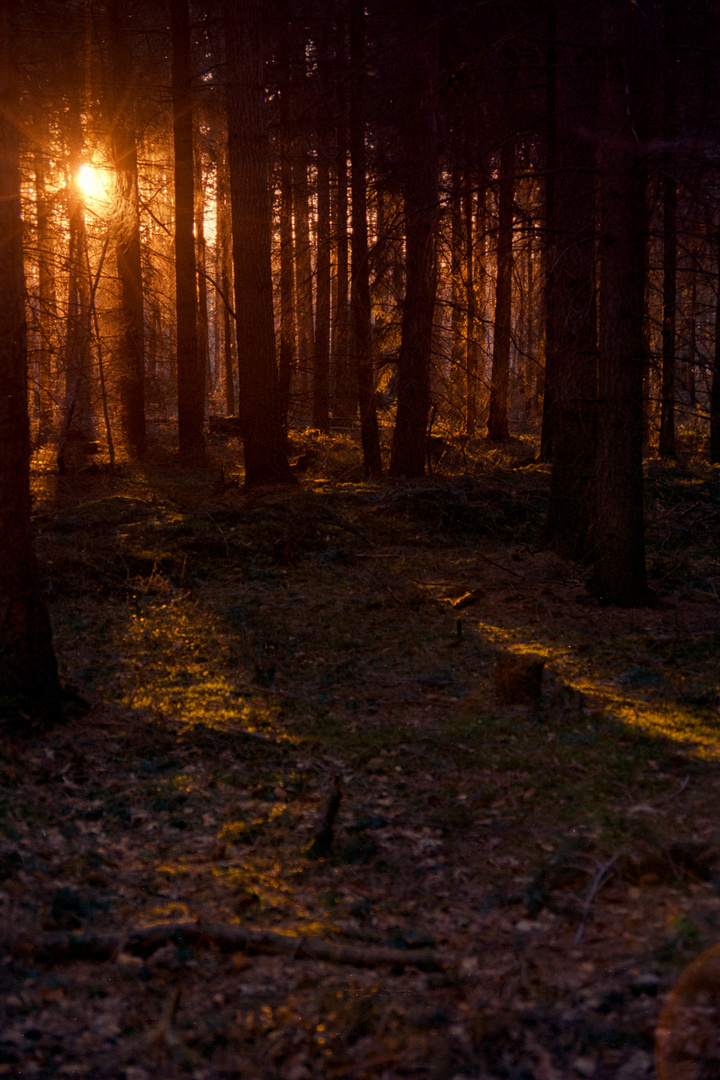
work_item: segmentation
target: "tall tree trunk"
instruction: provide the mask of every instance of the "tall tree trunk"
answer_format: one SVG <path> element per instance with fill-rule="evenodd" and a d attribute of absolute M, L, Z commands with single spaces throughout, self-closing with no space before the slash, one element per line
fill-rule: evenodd
<path fill-rule="evenodd" d="M 53 353 L 51 331 L 57 317 L 54 281 L 51 271 L 49 257 L 51 242 L 44 153 L 41 146 L 36 146 L 33 157 L 35 180 L 38 251 L 38 299 L 39 343 L 38 378 L 39 416 L 38 441 L 41 445 L 48 439 L 53 423 L 52 370 Z"/>
<path fill-rule="evenodd" d="M 544 370 L 537 382 L 538 394 L 542 385 L 542 419 L 539 454 L 539 461 L 548 462 L 552 461 L 555 418 L 556 359 L 555 330 L 559 317 L 554 308 L 554 292 L 552 286 L 552 245 L 548 242 L 543 247 L 544 295 L 544 360 Z M 545 211 L 545 225 L 548 238 L 551 234 L 551 224 L 557 221 L 555 209 L 557 166 L 557 88 L 558 70 L 557 25 L 557 0 L 551 0 L 548 9 L 548 48 L 546 66 L 546 131 L 544 193 Z"/>
<path fill-rule="evenodd" d="M 472 188 L 466 176 L 466 187 L 463 197 L 463 214 L 466 274 L 466 298 L 467 312 L 466 347 L 465 430 L 468 437 L 474 437 L 477 424 L 477 412 L 478 344 L 475 336 L 476 332 L 475 265 L 473 235 L 473 207 Z M 484 189 L 480 195 L 484 200 Z"/>
<path fill-rule="evenodd" d="M 207 248 L 204 223 L 205 205 L 203 167 L 201 151 L 196 141 L 194 156 L 194 229 L 196 252 L 198 309 L 198 366 L 204 414 L 212 386 L 212 374 L 210 366 L 210 343 L 207 277 Z"/>
<path fill-rule="evenodd" d="M 677 82 L 674 75 L 671 50 L 676 40 L 677 29 L 674 0 L 664 0 L 664 34 L 665 60 L 663 133 L 666 144 L 671 147 L 664 156 L 662 183 L 663 221 L 663 288 L 661 408 L 659 442 L 659 453 L 662 458 L 674 458 L 676 454 L 675 407 L 676 375 L 677 260 L 677 187 L 675 177 L 676 155 L 672 147 L 677 134 Z"/>
<path fill-rule="evenodd" d="M 225 147 L 220 147 L 218 154 L 217 169 L 217 246 L 218 272 L 222 293 L 222 337 L 225 408 L 228 415 L 234 415 L 236 410 L 233 328 L 232 314 L 230 308 L 231 301 L 232 251 L 232 235 L 228 194 L 228 178 L 227 157 Z"/>
<path fill-rule="evenodd" d="M 61 718 L 60 689 L 49 621 L 41 594 L 32 542 L 29 472 L 30 446 L 27 401 L 27 352 L 20 188 L 18 132 L 12 118 L 18 113 L 13 72 L 18 46 L 11 28 L 11 0 L 0 1 L 0 296 L 0 459 L 0 545 L 3 555 L 0 565 L 0 724 L 6 728 L 17 725 L 28 729 L 33 722 L 51 722 Z"/>
<path fill-rule="evenodd" d="M 333 388 L 333 414 L 347 419 L 355 415 L 357 403 L 349 357 L 349 246 L 348 239 L 347 104 L 343 86 L 338 89 L 337 116 L 337 137 L 334 224 L 336 255 L 335 297 L 332 344 Z M 337 48 L 345 60 L 344 43 Z"/>
<path fill-rule="evenodd" d="M 363 0 L 349 0 L 351 69 L 350 112 L 351 192 L 352 204 L 351 261 L 352 273 L 351 306 L 352 326 L 352 346 L 355 356 L 364 465 L 365 476 L 378 478 L 382 473 L 382 467 L 374 390 L 367 224 L 366 156 L 364 122 L 365 38 Z"/>
<path fill-rule="evenodd" d="M 77 96 L 73 94 L 68 107 L 69 177 L 67 194 L 68 204 L 68 297 L 67 301 L 64 350 L 65 372 L 65 390 L 62 421 L 58 450 L 58 470 L 63 475 L 66 467 L 66 447 L 71 432 L 76 436 L 80 445 L 93 440 L 96 433 L 91 396 L 91 365 L 90 342 L 91 317 L 90 304 L 90 284 L 87 271 L 87 240 L 84 201 L 77 182 L 82 160 L 81 106 Z"/>
<path fill-rule="evenodd" d="M 509 405 L 509 374 L 511 339 L 513 250 L 513 236 L 515 149 L 512 135 L 507 135 L 501 150 L 498 184 L 498 226 L 496 292 L 490 402 L 488 421 L 488 438 L 496 442 L 509 439 L 508 413 Z"/>
<path fill-rule="evenodd" d="M 713 364 L 711 380 L 710 397 L 710 464 L 720 464 L 720 221 L 716 226 L 716 241 L 717 245 L 716 258 L 716 275 L 715 324 L 714 328 L 715 332 Z"/>
<path fill-rule="evenodd" d="M 435 101 L 437 66 L 437 39 L 434 27 L 434 6 L 431 0 L 414 8 L 417 20 L 416 31 L 407 47 L 410 101 L 410 114 L 406 121 L 408 168 L 404 180 L 404 200 L 406 247 L 406 282 L 398 363 L 398 402 L 389 473 L 395 476 L 422 476 L 425 470 L 433 332 L 433 318 L 436 293 L 436 236 L 438 216 L 438 190 L 439 148 Z"/>
<path fill-rule="evenodd" d="M 244 446 L 246 486 L 292 481 L 281 417 L 276 366 L 271 258 L 271 210 L 268 159 L 268 139 L 264 92 L 264 59 L 261 0 L 248 0 L 239 8 L 230 0 L 225 1 L 226 46 L 228 69 L 227 106 L 238 354 L 240 373 L 240 412 Z"/>
<path fill-rule="evenodd" d="M 280 45 L 278 56 L 280 99 L 280 336 L 279 363 L 279 388 L 280 408 L 283 430 L 287 433 L 292 378 L 297 360 L 295 313 L 295 248 L 293 234 L 293 148 L 295 112 L 291 96 L 293 87 L 292 83 L 290 61 L 289 14 L 284 4 L 280 24 Z"/>
<path fill-rule="evenodd" d="M 193 157 L 193 107 L 191 83 L 191 55 L 188 0 L 170 0 L 172 48 L 172 104 L 173 108 L 175 215 L 175 257 L 177 336 L 178 425 L 180 454 L 191 461 L 203 462 L 205 457 L 205 444 L 203 432 L 204 406 L 204 375 L 199 352 L 197 326 L 197 283 L 194 234 Z"/>
<path fill-rule="evenodd" d="M 628 607 L 647 601 L 644 531 L 642 454 L 643 326 L 647 216 L 646 184 L 648 163 L 640 141 L 645 135 L 644 117 L 638 95 L 640 76 L 646 55 L 645 30 L 642 13 L 618 0 L 608 0 L 602 12 L 605 77 L 601 122 L 600 189 L 599 403 L 597 464 L 593 530 L 596 564 L 591 589 L 606 602 Z"/>
<path fill-rule="evenodd" d="M 111 145 L 116 182 L 116 197 L 115 250 L 121 290 L 121 331 L 119 348 L 121 425 L 127 450 L 133 456 L 140 456 L 146 451 L 144 313 L 139 214 L 138 169 L 133 93 L 135 86 L 132 56 L 127 37 L 131 24 L 127 0 L 111 0 L 108 6 L 108 43 L 110 51 L 110 83 L 108 90 L 111 119 Z"/>
<path fill-rule="evenodd" d="M 557 551 L 568 558 L 583 559 L 590 555 L 595 458 L 598 363 L 595 244 L 596 189 L 595 148 L 586 136 L 586 127 L 593 124 L 595 110 L 594 72 L 586 49 L 596 46 L 597 30 L 590 9 L 565 8 L 558 13 L 557 36 L 556 136 L 554 189 L 547 231 L 546 276 L 547 334 L 554 348 L 553 381 L 554 414 L 551 481 L 546 540 Z"/>

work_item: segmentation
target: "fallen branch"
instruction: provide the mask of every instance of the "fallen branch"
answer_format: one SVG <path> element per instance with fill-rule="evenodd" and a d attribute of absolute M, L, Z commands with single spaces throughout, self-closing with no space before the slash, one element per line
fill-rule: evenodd
<path fill-rule="evenodd" d="M 483 553 L 476 552 L 476 557 L 504 572 L 521 579 L 522 580 L 526 580 L 523 575 L 482 554 Z"/>
<path fill-rule="evenodd" d="M 611 870 L 625 852 L 620 852 L 599 869 L 593 881 L 589 892 L 584 904 L 582 916 L 575 935 L 575 943 L 581 942 L 584 935 L 585 928 L 593 901 L 602 886 L 607 879 Z"/>
<path fill-rule="evenodd" d="M 48 933 L 35 939 L 17 939 L 13 951 L 28 952 L 48 962 L 62 962 L 75 959 L 105 961 L 124 953 L 147 957 L 163 945 L 173 942 L 202 947 L 215 946 L 227 952 L 250 951 L 366 967 L 388 964 L 402 967 L 413 966 L 423 970 L 440 970 L 452 964 L 452 958 L 435 956 L 431 950 L 409 950 L 392 948 L 342 945 L 319 939 L 219 924 L 204 924 L 197 922 L 160 923 L 123 934 Z"/>

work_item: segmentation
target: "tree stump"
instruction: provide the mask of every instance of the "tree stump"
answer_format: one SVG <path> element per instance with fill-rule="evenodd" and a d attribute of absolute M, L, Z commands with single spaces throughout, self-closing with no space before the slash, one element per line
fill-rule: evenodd
<path fill-rule="evenodd" d="M 520 655 L 511 653 L 504 653 L 497 657 L 494 674 L 496 697 L 496 704 L 503 706 L 525 705 L 534 706 L 539 705 L 542 691 L 542 677 L 545 659 L 535 654 Z"/>

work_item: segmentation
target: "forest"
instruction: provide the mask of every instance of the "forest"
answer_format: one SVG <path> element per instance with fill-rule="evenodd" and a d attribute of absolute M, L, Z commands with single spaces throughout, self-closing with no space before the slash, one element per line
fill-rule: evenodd
<path fill-rule="evenodd" d="M 0 1078 L 112 1080 L 715 1080 L 720 1070 L 720 12 L 708 0 L 47 0 L 0 0 L 0 1000 Z"/>

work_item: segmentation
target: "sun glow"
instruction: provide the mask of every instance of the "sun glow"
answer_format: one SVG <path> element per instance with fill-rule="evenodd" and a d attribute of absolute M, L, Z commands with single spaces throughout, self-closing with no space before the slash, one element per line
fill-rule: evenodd
<path fill-rule="evenodd" d="M 80 167 L 77 177 L 77 182 L 82 194 L 87 200 L 104 201 L 108 199 L 107 180 L 107 170 L 97 168 L 86 163 Z"/>

